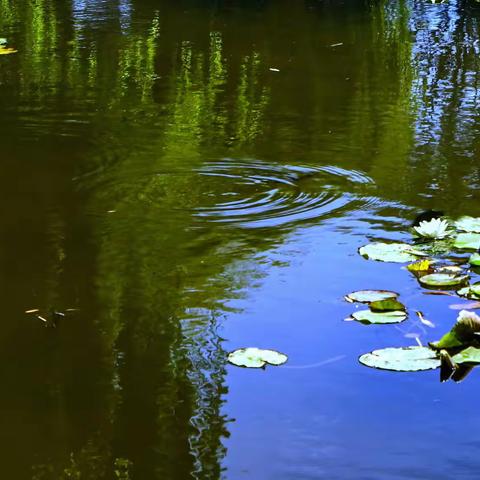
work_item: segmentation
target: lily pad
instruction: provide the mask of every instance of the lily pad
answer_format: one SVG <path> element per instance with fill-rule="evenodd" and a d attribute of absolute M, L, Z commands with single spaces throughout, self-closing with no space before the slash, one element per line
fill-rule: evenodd
<path fill-rule="evenodd" d="M 360 290 L 351 293 L 345 296 L 345 300 L 352 302 L 369 303 L 377 301 L 385 300 L 391 298 L 398 298 L 398 293 L 392 291 L 384 290 Z"/>
<path fill-rule="evenodd" d="M 362 310 L 353 313 L 352 318 L 362 323 L 369 324 L 388 324 L 401 323 L 407 318 L 407 314 L 403 311 L 374 312 L 370 310 Z"/>
<path fill-rule="evenodd" d="M 379 350 L 375 350 L 369 353 L 362 355 L 358 360 L 364 365 L 373 368 L 385 370 L 407 372 L 430 370 L 436 369 L 440 367 L 440 361 L 435 352 L 428 347 L 424 347 L 414 346 L 416 347 L 396 348 L 387 348 Z"/>
<path fill-rule="evenodd" d="M 457 295 L 471 299 L 479 299 L 480 297 L 480 281 L 469 286 L 463 288 L 457 291 Z"/>
<path fill-rule="evenodd" d="M 480 253 L 476 252 L 471 255 L 469 259 L 469 263 L 474 266 L 480 266 Z"/>
<path fill-rule="evenodd" d="M 370 303 L 370 309 L 374 312 L 402 311 L 405 310 L 405 306 L 395 298 L 388 298 L 390 299 L 381 300 Z"/>
<path fill-rule="evenodd" d="M 469 250 L 478 250 L 480 246 L 480 234 L 476 233 L 459 233 L 455 239 L 454 247 L 458 249 Z"/>
<path fill-rule="evenodd" d="M 252 368 L 263 368 L 266 364 L 278 366 L 284 364 L 288 359 L 287 355 L 281 353 L 273 350 L 268 350 L 253 347 L 249 348 L 242 348 L 229 353 L 228 358 L 228 362 L 239 367 Z"/>
<path fill-rule="evenodd" d="M 459 230 L 464 232 L 473 233 L 480 233 L 480 218 L 476 218 L 468 216 L 464 216 L 459 219 L 455 222 L 455 227 Z"/>
<path fill-rule="evenodd" d="M 468 347 L 452 357 L 453 362 L 457 364 L 469 363 L 472 364 L 480 364 L 480 349 L 473 347 Z"/>
<path fill-rule="evenodd" d="M 463 268 L 457 265 L 445 265 L 437 268 L 436 268 L 434 273 L 445 273 L 454 274 L 458 275 L 458 274 L 463 272 Z"/>
<path fill-rule="evenodd" d="M 359 249 L 359 253 L 364 257 L 368 259 L 386 262 L 390 262 L 405 263 L 415 261 L 418 256 L 426 256 L 425 253 L 412 247 L 411 245 L 403 243 L 390 243 L 374 242 L 364 246 Z"/>
<path fill-rule="evenodd" d="M 420 277 L 419 281 L 422 285 L 432 287 L 444 287 L 457 286 L 463 284 L 468 281 L 469 278 L 468 275 L 459 275 L 451 273 L 433 273 Z"/>

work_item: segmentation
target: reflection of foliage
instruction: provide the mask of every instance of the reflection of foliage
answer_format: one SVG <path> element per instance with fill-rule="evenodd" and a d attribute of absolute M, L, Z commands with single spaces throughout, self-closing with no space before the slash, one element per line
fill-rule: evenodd
<path fill-rule="evenodd" d="M 369 145 L 371 149 L 368 161 L 371 175 L 379 186 L 385 188 L 390 193 L 404 184 L 398 177 L 403 174 L 413 139 L 411 124 L 412 111 L 411 102 L 411 81 L 412 77 L 410 32 L 408 27 L 409 11 L 405 0 L 394 2 L 384 0 L 371 7 L 373 21 L 371 25 L 372 43 L 370 50 L 364 56 L 364 63 L 360 71 L 362 76 L 354 100 L 350 140 L 355 145 Z"/>
<path fill-rule="evenodd" d="M 262 117 L 268 102 L 268 91 L 265 86 L 262 90 L 258 85 L 258 71 L 262 64 L 258 54 L 254 54 L 251 56 L 247 56 L 241 66 L 237 105 L 235 115 L 235 120 L 237 125 L 235 134 L 240 141 L 246 143 L 253 140 L 261 131 L 263 121 Z"/>
<path fill-rule="evenodd" d="M 110 453 L 101 439 L 98 437 L 88 441 L 83 448 L 76 452 L 70 454 L 66 463 L 62 466 L 51 464 L 37 464 L 32 467 L 32 480 L 97 480 L 105 478 L 111 478 L 117 480 L 131 480 L 130 473 L 132 469 L 132 462 L 124 457 L 112 458 Z"/>

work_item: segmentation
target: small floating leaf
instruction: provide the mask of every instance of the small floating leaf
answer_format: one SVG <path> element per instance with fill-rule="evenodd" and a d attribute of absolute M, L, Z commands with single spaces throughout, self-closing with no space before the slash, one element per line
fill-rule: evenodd
<path fill-rule="evenodd" d="M 474 233 L 460 233 L 456 238 L 454 243 L 454 247 L 458 249 L 473 250 L 478 250 L 480 246 L 480 234 Z"/>
<path fill-rule="evenodd" d="M 480 349 L 473 347 L 468 347 L 452 357 L 453 361 L 458 364 L 468 363 L 475 364 L 480 364 Z"/>
<path fill-rule="evenodd" d="M 401 323 L 407 318 L 407 314 L 403 311 L 374 312 L 370 310 L 362 310 L 353 313 L 351 317 L 362 323 L 371 324 L 386 324 Z"/>
<path fill-rule="evenodd" d="M 480 218 L 476 218 L 468 216 L 464 216 L 459 219 L 455 222 L 455 227 L 459 230 L 464 232 L 473 233 L 480 233 Z"/>
<path fill-rule="evenodd" d="M 445 273 L 458 274 L 463 272 L 463 270 L 460 266 L 456 265 L 444 265 L 446 266 L 441 266 L 437 268 L 436 267 L 435 273 Z"/>
<path fill-rule="evenodd" d="M 434 287 L 442 287 L 457 286 L 462 284 L 468 281 L 468 275 L 459 275 L 448 273 L 432 273 L 419 278 L 419 281 L 422 285 Z"/>
<path fill-rule="evenodd" d="M 421 260 L 414 263 L 409 264 L 406 268 L 411 272 L 422 272 L 430 270 L 432 266 L 432 264 L 431 260 Z"/>
<path fill-rule="evenodd" d="M 480 253 L 476 252 L 477 253 L 473 253 L 469 259 L 469 263 L 474 266 L 480 266 Z"/>
<path fill-rule="evenodd" d="M 480 282 L 477 282 L 469 286 L 463 288 L 457 291 L 457 294 L 460 296 L 475 300 L 476 299 L 480 299 Z"/>
<path fill-rule="evenodd" d="M 409 372 L 431 370 L 440 367 L 440 361 L 435 352 L 427 347 L 413 346 L 415 347 L 397 348 L 387 348 L 379 350 L 375 350 L 370 353 L 362 355 L 358 360 L 364 365 L 373 368 L 385 370 Z"/>
<path fill-rule="evenodd" d="M 251 347 L 252 348 L 242 348 L 229 353 L 228 360 L 231 364 L 242 367 L 251 368 L 261 368 L 268 364 L 277 366 L 285 363 L 288 359 L 287 355 L 281 353 L 273 350 L 268 350 Z"/>
<path fill-rule="evenodd" d="M 400 302 L 394 298 L 391 298 L 383 300 L 375 301 L 370 304 L 370 309 L 374 312 L 400 311 L 405 310 L 405 306 Z"/>
<path fill-rule="evenodd" d="M 359 249 L 359 253 L 363 256 L 368 259 L 386 262 L 392 262 L 405 263 L 414 261 L 419 256 L 425 256 L 426 254 L 419 250 L 415 249 L 410 245 L 403 243 L 390 243 L 374 242 L 364 246 Z"/>
<path fill-rule="evenodd" d="M 359 290 L 346 295 L 346 299 L 352 302 L 369 303 L 377 301 L 385 300 L 391 298 L 393 299 L 398 297 L 398 293 L 392 291 L 384 290 Z"/>

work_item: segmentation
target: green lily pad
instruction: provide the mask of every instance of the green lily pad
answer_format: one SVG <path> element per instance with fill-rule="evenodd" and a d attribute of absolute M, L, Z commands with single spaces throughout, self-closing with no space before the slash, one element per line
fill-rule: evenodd
<path fill-rule="evenodd" d="M 362 323 L 369 324 L 388 324 L 401 323 L 407 318 L 407 314 L 403 311 L 374 312 L 370 310 L 362 310 L 353 313 L 352 318 Z"/>
<path fill-rule="evenodd" d="M 459 230 L 464 232 L 473 233 L 480 233 L 480 218 L 476 218 L 468 216 L 464 216 L 459 219 L 455 222 L 455 227 Z"/>
<path fill-rule="evenodd" d="M 476 252 L 471 255 L 469 259 L 469 263 L 474 266 L 480 266 L 480 253 Z"/>
<path fill-rule="evenodd" d="M 382 290 L 359 290 L 346 295 L 345 300 L 352 302 L 369 303 L 377 301 L 385 300 L 391 298 L 398 298 L 398 293 L 392 291 Z"/>
<path fill-rule="evenodd" d="M 480 364 L 480 349 L 473 347 L 468 347 L 452 357 L 453 362 L 457 364 L 469 363 L 472 364 Z"/>
<path fill-rule="evenodd" d="M 445 265 L 437 268 L 436 268 L 434 273 L 443 273 L 454 274 L 458 275 L 458 274 L 463 272 L 463 268 L 457 265 Z"/>
<path fill-rule="evenodd" d="M 480 298 L 480 281 L 469 286 L 463 288 L 457 291 L 457 294 L 460 296 L 475 300 Z"/>
<path fill-rule="evenodd" d="M 405 306 L 395 298 L 389 298 L 384 300 L 375 301 L 370 304 L 370 309 L 374 312 L 402 311 L 405 311 Z"/>
<path fill-rule="evenodd" d="M 435 352 L 428 347 L 424 347 L 414 346 L 416 347 L 396 348 L 387 348 L 379 350 L 375 350 L 369 353 L 360 356 L 359 361 L 364 365 L 373 368 L 385 370 L 407 372 L 430 370 L 436 369 L 440 367 L 440 361 Z"/>
<path fill-rule="evenodd" d="M 413 246 L 403 243 L 390 243 L 374 242 L 364 246 L 359 249 L 359 253 L 364 257 L 368 259 L 386 262 L 392 262 L 405 263 L 415 261 L 420 256 L 426 256 L 425 253 L 412 247 Z"/>
<path fill-rule="evenodd" d="M 480 234 L 476 233 L 459 233 L 455 239 L 454 247 L 458 249 L 469 250 L 478 250 L 480 246 Z"/>
<path fill-rule="evenodd" d="M 253 347 L 249 348 L 242 348 L 229 353 L 228 358 L 228 362 L 239 367 L 252 368 L 263 368 L 266 364 L 278 366 L 284 364 L 288 359 L 287 355 L 281 353 L 273 350 L 268 350 Z"/>
<path fill-rule="evenodd" d="M 449 273 L 433 273 L 420 277 L 419 280 L 420 283 L 425 286 L 436 287 L 444 287 L 457 286 L 467 282 L 469 278 L 468 275 L 460 275 Z"/>

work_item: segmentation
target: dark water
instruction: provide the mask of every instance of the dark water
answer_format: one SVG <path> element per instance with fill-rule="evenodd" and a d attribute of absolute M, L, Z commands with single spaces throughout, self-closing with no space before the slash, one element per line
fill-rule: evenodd
<path fill-rule="evenodd" d="M 0 57 L 0 279 L 0 462 L 3 479 L 227 479 L 324 480 L 478 479 L 480 467 L 480 377 L 474 371 L 463 384 L 439 384 L 438 372 L 395 374 L 367 369 L 356 362 L 359 355 L 375 348 L 415 344 L 410 334 L 419 334 L 423 343 L 437 338 L 456 320 L 451 297 L 425 297 L 414 279 L 397 265 L 367 262 L 356 254 L 357 248 L 372 238 L 409 239 L 406 227 L 417 209 L 434 207 L 453 215 L 480 215 L 480 12 L 473 1 L 452 0 L 438 5 L 427 1 L 201 0 L 0 0 L 0 32 L 19 53 Z M 353 310 L 341 297 L 356 288 L 386 288 L 401 291 L 403 301 L 435 322 L 437 329 L 424 328 L 413 316 L 401 326 L 368 327 L 341 321 Z M 286 367 L 257 372 L 227 366 L 226 352 L 242 346 L 272 347 L 290 355 Z M 25 312 L 39 307 L 48 324 Z"/>

